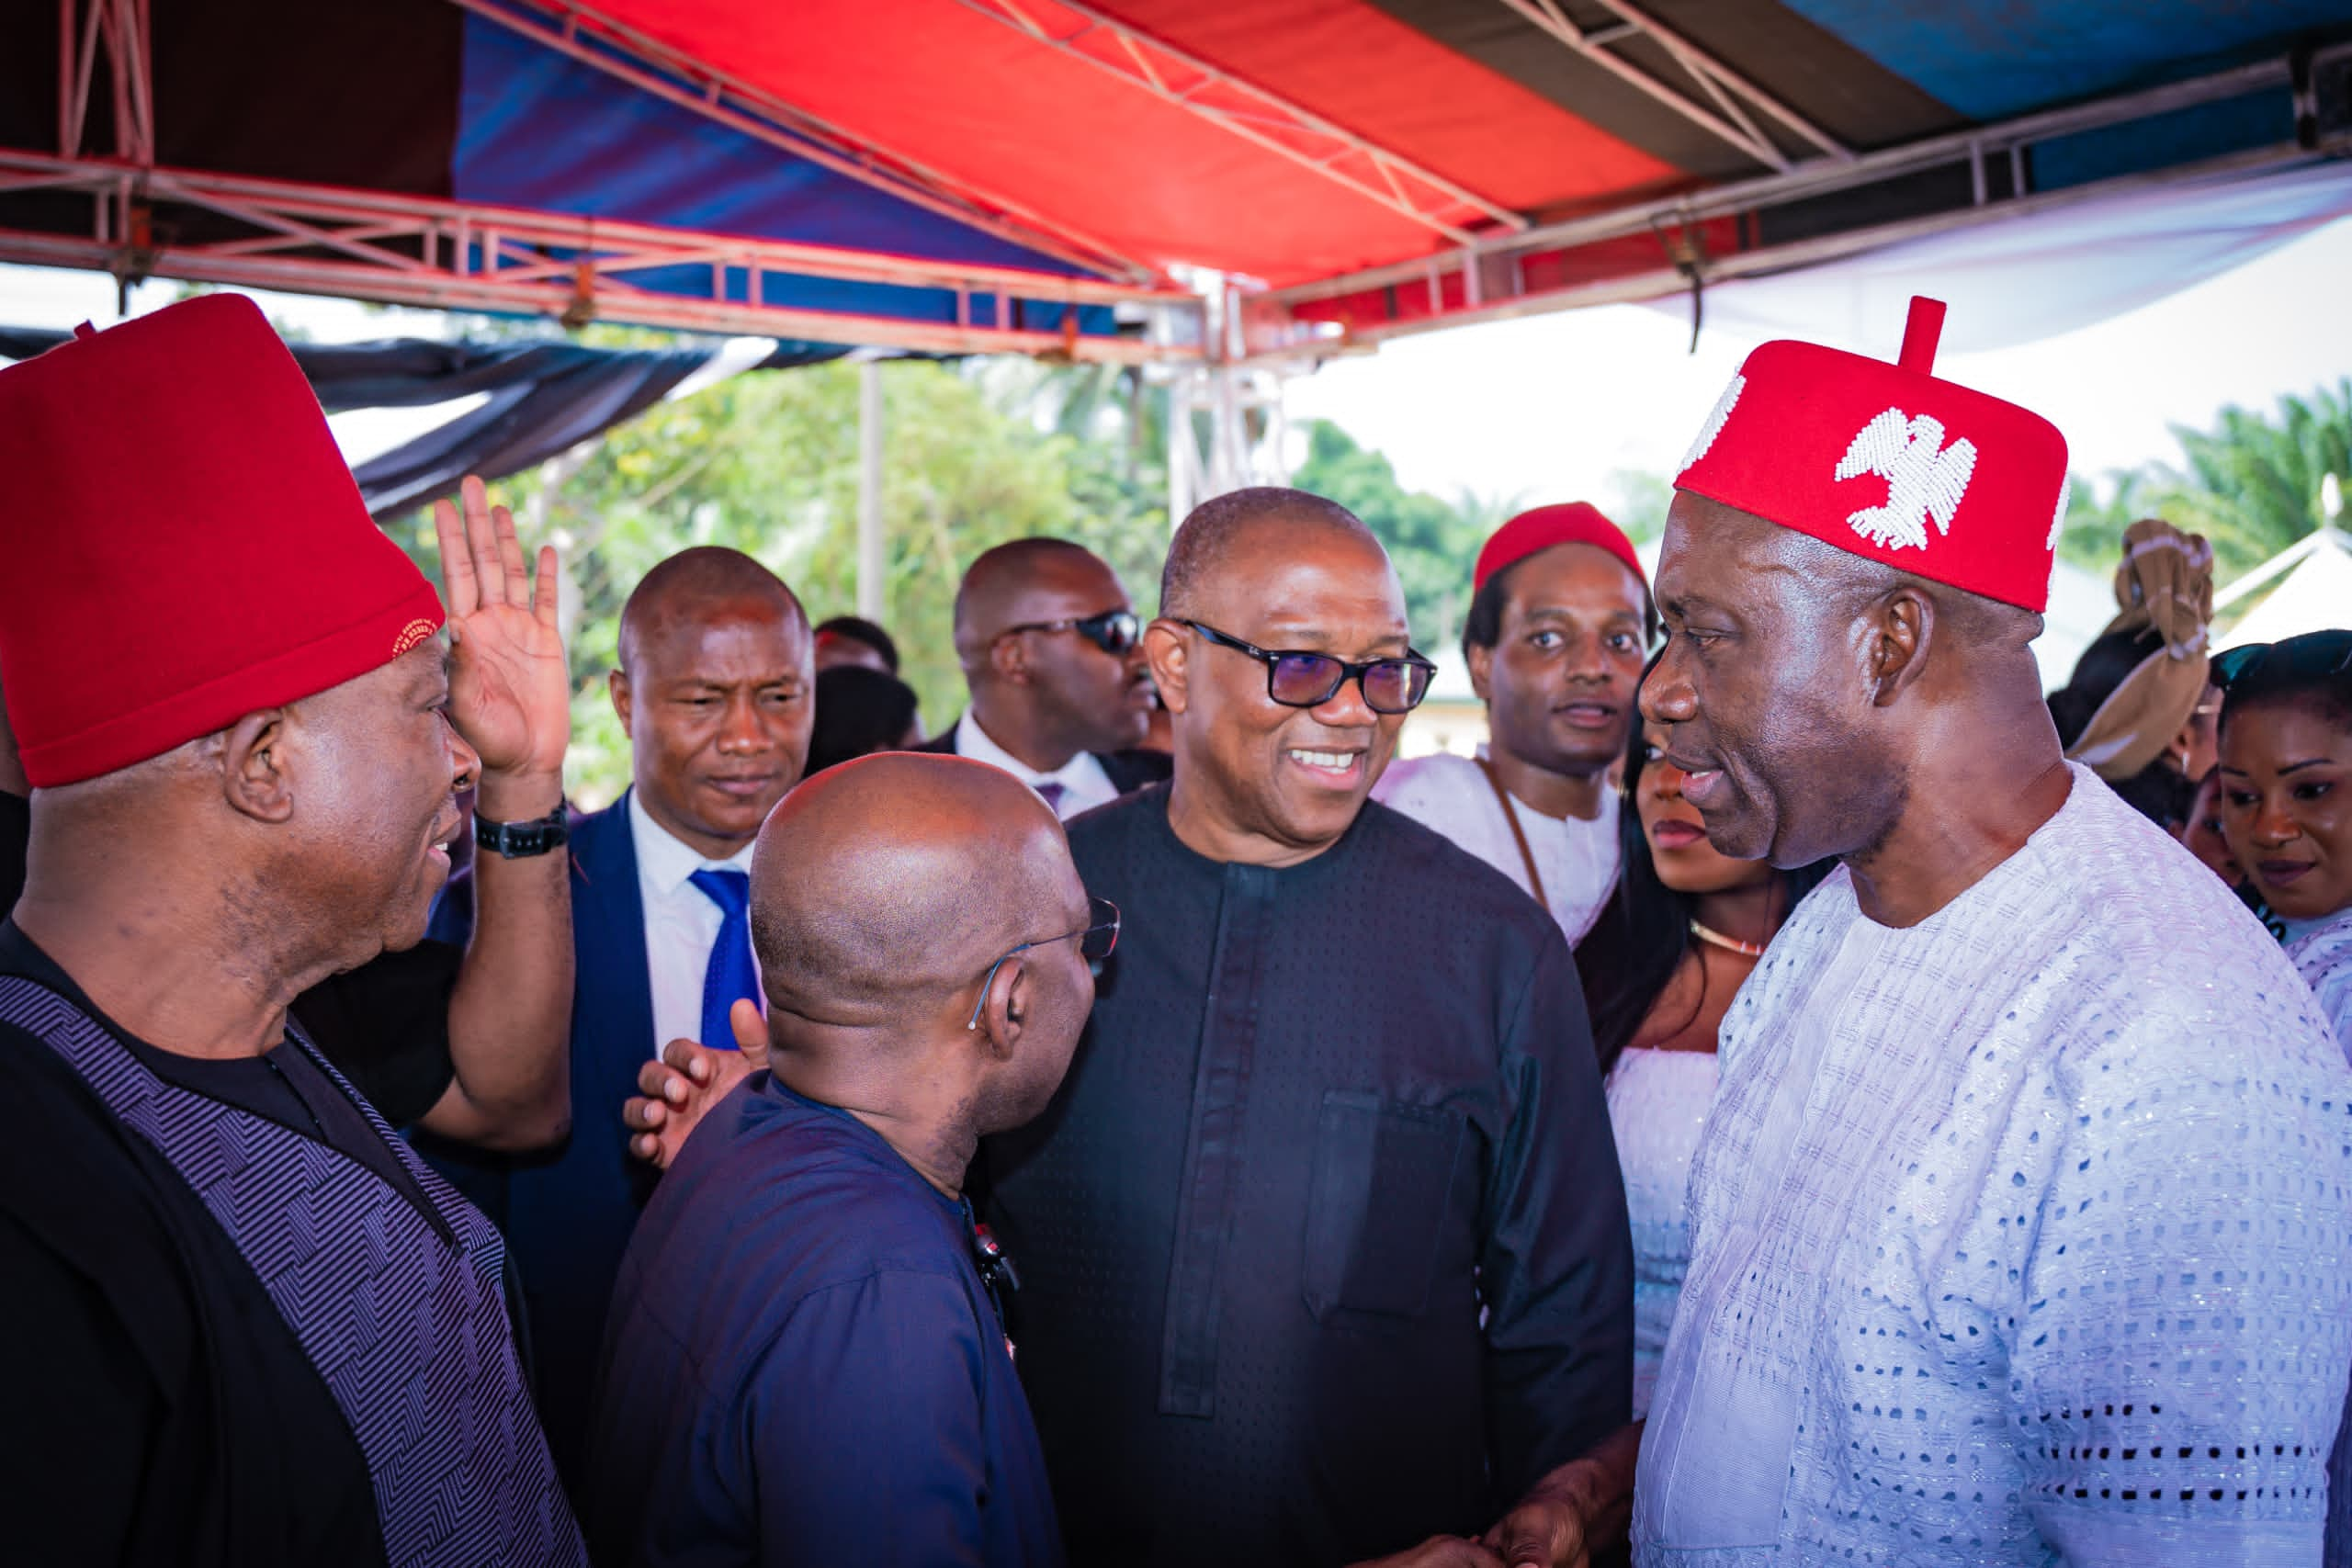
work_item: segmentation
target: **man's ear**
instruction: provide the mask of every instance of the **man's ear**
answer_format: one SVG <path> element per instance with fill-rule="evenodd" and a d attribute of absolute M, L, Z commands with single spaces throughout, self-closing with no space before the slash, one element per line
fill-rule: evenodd
<path fill-rule="evenodd" d="M 1163 706 L 1172 715 L 1186 712 L 1188 691 L 1188 644 L 1182 623 L 1162 617 L 1150 622 L 1143 633 L 1143 649 Z"/>
<path fill-rule="evenodd" d="M 1475 694 L 1483 703 L 1490 701 L 1489 682 L 1494 655 L 1494 649 L 1473 644 L 1466 644 L 1465 656 Z"/>
<path fill-rule="evenodd" d="M 616 667 L 608 672 L 608 694 L 625 735 L 633 739 L 632 726 L 633 715 L 633 692 L 625 670 Z"/>
<path fill-rule="evenodd" d="M 996 637 L 987 649 L 987 661 L 996 677 L 1012 684 L 1028 683 L 1032 678 L 1029 658 L 1030 648 L 1025 636 L 1006 635 Z"/>
<path fill-rule="evenodd" d="M 1869 612 L 1867 657 L 1873 706 L 1887 706 L 1923 675 L 1937 626 L 1938 607 L 1932 598 L 1914 585 L 1898 586 L 1880 598 Z"/>
<path fill-rule="evenodd" d="M 295 805 L 287 709 L 274 708 L 245 715 L 222 734 L 218 755 L 224 796 L 232 810 L 258 821 L 279 825 L 290 819 Z"/>
<path fill-rule="evenodd" d="M 981 1004 L 978 1032 L 989 1055 L 1001 1062 L 1011 1058 L 1026 1024 L 1034 995 L 1023 954 L 1014 953 L 998 964 Z"/>

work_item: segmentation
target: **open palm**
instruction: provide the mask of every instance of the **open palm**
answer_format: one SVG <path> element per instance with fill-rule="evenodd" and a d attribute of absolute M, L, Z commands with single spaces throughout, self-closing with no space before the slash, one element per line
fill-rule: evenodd
<path fill-rule="evenodd" d="M 460 485 L 462 513 L 447 499 L 435 502 L 434 516 L 451 637 L 449 719 L 461 736 L 480 754 L 484 770 L 518 774 L 560 773 L 571 728 L 569 671 L 558 626 L 558 558 L 551 547 L 538 551 L 536 578 L 526 572 L 523 550 L 509 509 L 490 506 L 482 481 L 469 475 Z"/>

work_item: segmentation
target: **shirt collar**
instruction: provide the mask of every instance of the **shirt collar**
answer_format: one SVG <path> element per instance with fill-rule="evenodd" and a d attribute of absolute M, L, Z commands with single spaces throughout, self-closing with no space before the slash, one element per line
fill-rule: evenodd
<path fill-rule="evenodd" d="M 1086 751 L 1077 752 L 1060 768 L 1052 772 L 1040 772 L 1019 760 L 996 743 L 982 728 L 972 711 L 967 709 L 957 722 L 955 746 L 958 755 L 989 763 L 1009 773 L 1033 787 L 1044 782 L 1057 782 L 1069 788 L 1082 783 L 1093 760 Z"/>
<path fill-rule="evenodd" d="M 754 846 L 749 844 L 727 860 L 710 860 L 677 838 L 650 817 L 633 788 L 628 795 L 632 839 L 640 877 L 647 886 L 665 896 L 673 895 L 686 885 L 694 873 L 706 867 L 723 867 L 749 872 Z"/>

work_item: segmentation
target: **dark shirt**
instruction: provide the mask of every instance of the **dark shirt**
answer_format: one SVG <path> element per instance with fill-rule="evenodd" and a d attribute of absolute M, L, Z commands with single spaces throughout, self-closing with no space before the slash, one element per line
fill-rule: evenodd
<path fill-rule="evenodd" d="M 1338 1564 L 1409 1548 L 1435 1532 L 1482 1532 L 1545 1471 L 1577 1455 L 1629 1419 L 1633 1260 L 1621 1179 L 1576 973 L 1559 928 L 1505 876 L 1376 803 L 1322 855 L 1283 869 L 1211 862 L 1181 844 L 1159 785 L 1075 818 L 1069 838 L 1088 891 L 1120 904 L 1126 922 L 1065 1087 L 1035 1123 L 984 1145 L 989 1218 L 1023 1275 L 1012 1308 L 1027 1388 L 1074 1562 Z"/>
<path fill-rule="evenodd" d="M 1060 1549 L 1034 1429 L 998 1316 L 974 1264 L 969 1211 L 934 1190 L 871 1130 L 849 1115 L 797 1096 L 762 1072 L 711 1111 L 649 1203 L 627 1251 L 610 1314 L 586 1495 L 592 1557 L 600 1564 L 809 1564 L 811 1568 L 1058 1563 Z"/>
<path fill-rule="evenodd" d="M 402 953 L 388 953 L 347 973 L 331 976 L 298 997 L 289 1010 L 320 1052 L 396 1127 L 416 1122 L 430 1111 L 454 1079 L 447 1017 L 463 953 L 458 946 L 428 941 Z M 30 824 L 29 801 L 0 790 L 0 916 L 12 909 L 22 891 Z"/>
<path fill-rule="evenodd" d="M 367 1462 L 332 1394 L 246 1261 L 190 1187 L 150 1145 L 123 1127 L 50 1045 L 23 1031 L 0 1024 L 0 1101 L 9 1106 L 11 1131 L 0 1143 L 0 1338 L 28 1349 L 0 1407 L 0 1475 L 28 1506 L 13 1510 L 7 1558 L 30 1563 L 315 1564 L 381 1562 L 384 1550 Z M 330 1081 L 305 1060 L 274 1088 L 240 1075 L 174 1074 L 176 1082 L 257 1110 L 379 1169 L 390 1152 Z M 10 923 L 0 923 L 0 973 L 32 979 L 76 1004 L 148 1064 L 183 1062 L 114 1028 L 57 965 Z M 311 1117 L 334 1099 L 352 1114 Z"/>

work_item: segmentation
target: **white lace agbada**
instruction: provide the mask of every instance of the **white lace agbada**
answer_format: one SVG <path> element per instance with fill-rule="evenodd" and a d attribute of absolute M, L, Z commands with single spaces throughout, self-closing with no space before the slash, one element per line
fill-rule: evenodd
<path fill-rule="evenodd" d="M 2276 943 L 2201 865 L 2077 765 L 2069 801 L 2018 852 L 1919 926 L 1895 931 L 1863 919 L 1842 870 L 1800 907 L 1744 987 L 1722 1030 L 1722 1085 L 1692 1175 L 1693 1252 L 1642 1448 L 1634 1529 L 1641 1564 L 2316 1563 L 2320 1556 L 2326 1463 L 2352 1362 L 2352 1075 Z"/>

